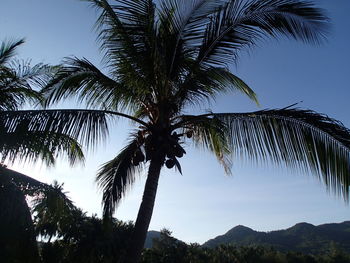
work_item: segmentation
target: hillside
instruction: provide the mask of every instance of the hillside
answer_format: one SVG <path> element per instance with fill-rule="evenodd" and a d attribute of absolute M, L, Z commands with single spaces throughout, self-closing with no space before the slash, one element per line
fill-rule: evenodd
<path fill-rule="evenodd" d="M 209 240 L 202 245 L 205 247 L 215 247 L 221 244 L 231 244 L 239 246 L 244 245 L 257 245 L 272 246 L 278 250 L 283 251 L 299 251 L 305 253 L 313 253 L 317 254 L 327 251 L 332 247 L 340 248 L 345 251 L 350 252 L 350 221 L 345 221 L 347 222 L 339 223 L 325 224 L 317 226 L 306 223 L 299 223 L 294 226 L 284 230 L 273 231 L 269 232 L 258 232 L 244 226 L 237 226 L 228 231 L 227 233 Z"/>

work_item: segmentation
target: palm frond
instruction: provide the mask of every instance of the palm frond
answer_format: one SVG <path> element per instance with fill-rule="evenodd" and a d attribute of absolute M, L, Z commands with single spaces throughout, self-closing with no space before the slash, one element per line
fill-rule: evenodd
<path fill-rule="evenodd" d="M 30 87 L 40 87 L 44 86 L 47 81 L 51 78 L 53 73 L 56 71 L 56 66 L 51 66 L 43 63 L 39 63 L 32 66 L 30 60 L 13 60 L 10 65 L 11 70 L 16 73 L 13 81 L 17 81 L 9 86 Z"/>
<path fill-rule="evenodd" d="M 54 103 L 58 101 L 75 95 L 80 101 L 85 101 L 88 107 L 113 110 L 124 109 L 130 106 L 131 101 L 136 97 L 136 94 L 126 86 L 108 77 L 93 65 L 92 63 L 85 59 L 71 58 L 66 58 L 64 66 L 59 67 L 55 75 L 42 91 L 47 105 Z"/>
<path fill-rule="evenodd" d="M 13 60 L 8 66 L 7 68 L 0 68 L 0 110 L 16 110 L 26 102 L 31 102 L 36 104 L 41 103 L 42 99 L 41 94 L 37 91 L 33 89 L 35 87 L 44 86 L 46 82 L 52 75 L 54 67 L 41 63 L 31 66 L 30 61 L 25 61 Z"/>
<path fill-rule="evenodd" d="M 312 3 L 304 1 L 294 0 L 269 0 L 265 1 L 253 0 L 248 1 L 229 1 L 225 7 L 221 9 L 218 13 L 211 17 L 211 22 L 207 25 L 205 35 L 198 56 L 198 61 L 211 64 L 220 65 L 226 65 L 237 57 L 239 51 L 243 48 L 254 46 L 258 40 L 268 36 L 275 37 L 282 35 L 306 42 L 317 43 L 321 42 L 325 37 L 328 19 L 324 14 L 323 10 L 314 7 Z"/>
<path fill-rule="evenodd" d="M 218 160 L 223 166 L 227 174 L 231 174 L 231 169 L 232 164 L 231 159 L 232 159 L 231 148 L 231 143 L 229 140 L 231 131 L 228 128 L 227 124 L 222 121 L 214 116 L 213 117 L 201 116 L 182 116 L 179 121 L 185 123 L 183 130 L 183 133 L 191 133 L 195 146 L 204 148 L 208 150 L 214 154 Z"/>
<path fill-rule="evenodd" d="M 284 164 L 294 169 L 305 172 L 310 172 L 315 175 L 317 175 L 327 188 L 339 194 L 342 194 L 346 201 L 349 199 L 350 178 L 350 130 L 345 127 L 339 122 L 324 115 L 308 110 L 286 108 L 277 110 L 266 110 L 248 113 L 241 113 L 213 114 L 212 116 L 225 123 L 231 132 L 230 136 L 232 151 L 236 156 L 259 162 L 272 162 L 276 164 Z"/>
<path fill-rule="evenodd" d="M 169 18 L 170 28 L 175 35 L 184 42 L 191 41 L 195 39 L 202 39 L 205 28 L 206 23 L 210 22 L 210 16 L 217 12 L 223 4 L 223 1 L 217 0 L 165 0 L 160 3 L 160 8 L 157 10 L 159 14 L 160 20 L 166 20 L 166 18 Z M 177 40 L 174 44 L 178 44 Z"/>
<path fill-rule="evenodd" d="M 2 89 L 0 85 L 1 92 L 0 93 L 0 110 L 3 111 L 7 111 L 5 110 L 11 111 L 19 109 L 20 106 L 24 105 L 25 102 L 31 102 L 36 104 L 41 103 L 42 99 L 41 94 L 38 92 L 29 88 L 6 88 Z"/>
<path fill-rule="evenodd" d="M 1 162 L 8 162 L 12 163 L 17 160 L 35 162 L 42 159 L 49 166 L 55 164 L 55 159 L 60 156 L 67 158 L 71 165 L 75 164 L 79 161 L 84 161 L 84 155 L 80 146 L 75 139 L 63 134 L 48 132 L 39 132 L 16 130 L 16 132 L 5 133 L 0 142 L 0 152 Z"/>
<path fill-rule="evenodd" d="M 136 138 L 131 140 L 127 146 L 113 159 L 109 161 L 102 165 L 98 172 L 96 179 L 97 183 L 103 194 L 102 204 L 103 208 L 103 213 L 105 217 L 111 217 L 115 209 L 119 202 L 123 197 L 134 182 L 136 178 L 137 171 L 141 168 L 132 164 L 132 158 L 135 152 L 138 148 L 138 142 Z"/>
<path fill-rule="evenodd" d="M 62 235 L 61 231 L 66 227 L 65 225 L 72 223 L 72 218 L 77 210 L 74 204 L 66 194 L 63 190 L 63 184 L 59 184 L 55 180 L 49 187 L 43 190 L 40 194 L 35 196 L 31 202 L 31 211 L 34 216 L 35 229 L 37 233 L 44 237 L 48 236 L 50 238 L 58 234 L 59 236 Z"/>
<path fill-rule="evenodd" d="M 139 29 L 143 28 L 145 30 L 150 24 L 150 20 L 153 20 L 154 18 L 152 14 L 154 14 L 154 5 L 152 0 L 118 0 L 116 4 L 111 5 L 105 0 L 84 0 L 82 1 L 90 2 L 92 6 L 100 11 L 102 11 L 99 18 L 94 26 L 99 30 L 106 26 L 113 28 L 115 31 L 114 36 L 119 35 L 123 41 L 130 41 L 137 36 L 142 37 L 139 31 L 134 31 L 133 34 L 127 34 L 130 27 L 134 26 L 134 29 Z M 133 42 L 129 42 L 130 45 Z"/>
<path fill-rule="evenodd" d="M 241 79 L 224 68 L 212 67 L 199 67 L 198 69 L 192 72 L 191 76 L 189 76 L 179 88 L 175 96 L 176 99 L 180 105 L 193 104 L 198 103 L 202 103 L 203 98 L 209 100 L 215 99 L 216 95 L 231 91 L 238 91 L 246 95 L 257 104 L 258 104 L 257 96 L 251 88 Z"/>
<path fill-rule="evenodd" d="M 171 79 L 178 76 L 181 71 L 181 61 L 185 58 L 194 56 L 196 52 L 194 48 L 203 37 L 205 29 L 205 25 L 210 21 L 210 15 L 214 14 L 223 3 L 222 1 L 214 0 L 215 1 L 203 0 L 165 0 L 160 3 L 160 8 L 157 9 L 160 22 L 158 27 L 160 32 L 164 32 L 160 37 L 169 51 L 165 53 L 167 55 L 165 59 L 167 61 L 168 75 Z"/>
<path fill-rule="evenodd" d="M 101 12 L 100 15 L 95 24 L 95 29 L 99 32 L 98 39 L 101 44 L 101 48 L 107 51 L 108 55 L 112 55 L 117 56 L 118 52 L 123 53 L 133 51 L 134 47 L 134 42 L 126 27 L 119 17 L 116 10 L 115 6 L 110 5 L 107 0 L 85 0 L 91 3 L 91 6 L 95 8 Z M 119 51 L 117 52 L 113 52 L 108 49 L 110 48 L 114 51 Z"/>
<path fill-rule="evenodd" d="M 150 24 L 150 20 L 154 19 L 153 15 L 154 11 L 154 4 L 152 0 L 118 0 L 118 4 L 113 6 L 113 8 L 118 15 L 119 18 L 126 24 L 132 24 L 140 27 L 145 30 Z"/>
<path fill-rule="evenodd" d="M 106 113 L 102 111 L 84 110 L 29 110 L 25 111 L 0 111 L 0 137 L 1 145 L 5 145 L 7 142 L 2 139 L 6 136 L 14 136 L 21 141 L 20 136 L 28 136 L 28 133 L 42 133 L 45 141 L 56 133 L 59 137 L 65 135 L 82 143 L 87 146 L 93 146 L 100 141 L 105 139 L 108 134 L 108 129 L 107 124 Z"/>
<path fill-rule="evenodd" d="M 118 1 L 119 4 L 111 5 L 105 0 L 86 0 L 101 12 L 100 16 L 96 23 L 95 27 L 98 32 L 98 39 L 101 44 L 101 48 L 105 53 L 105 57 L 104 61 L 114 70 L 117 70 L 121 59 L 126 59 L 132 63 L 134 68 L 141 72 L 146 72 L 147 66 L 145 62 L 149 56 L 146 46 L 150 46 L 152 41 L 149 39 L 153 37 L 154 7 L 152 0 L 142 0 L 134 1 L 126 0 Z"/>
<path fill-rule="evenodd" d="M 3 41 L 0 46 L 0 68 L 3 67 L 5 67 L 8 62 L 15 54 L 17 47 L 24 43 L 24 39 L 18 39 L 20 40 L 12 41 Z"/>

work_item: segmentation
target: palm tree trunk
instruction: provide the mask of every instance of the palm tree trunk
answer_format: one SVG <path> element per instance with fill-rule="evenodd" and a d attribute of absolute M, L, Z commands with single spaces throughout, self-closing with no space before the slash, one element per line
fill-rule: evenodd
<path fill-rule="evenodd" d="M 142 202 L 140 206 L 134 229 L 132 237 L 127 253 L 126 258 L 126 262 L 135 263 L 139 262 L 147 234 L 148 229 L 151 219 L 153 211 L 156 195 L 161 168 L 164 162 L 165 156 L 161 153 L 155 154 L 150 163 L 147 180 L 146 181 Z"/>

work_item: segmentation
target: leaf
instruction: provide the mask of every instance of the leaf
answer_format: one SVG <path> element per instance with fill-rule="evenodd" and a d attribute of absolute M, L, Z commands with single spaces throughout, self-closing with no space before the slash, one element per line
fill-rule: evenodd
<path fill-rule="evenodd" d="M 0 46 L 0 67 L 4 67 L 5 65 L 15 54 L 17 47 L 23 44 L 24 43 L 24 39 L 20 39 L 18 40 L 5 42 L 4 40 Z"/>
<path fill-rule="evenodd" d="M 232 113 L 212 114 L 212 116 L 225 123 L 231 132 L 230 137 L 232 150 L 235 156 L 259 162 L 272 162 L 279 165 L 284 164 L 293 169 L 304 172 L 310 172 L 319 177 L 322 182 L 331 190 L 343 196 L 346 201 L 349 197 L 350 177 L 350 130 L 345 127 L 339 122 L 324 115 L 308 110 L 286 108 L 284 109 L 258 111 L 249 113 Z"/>
<path fill-rule="evenodd" d="M 55 75 L 45 87 L 42 92 L 46 100 L 46 105 L 52 104 L 72 96 L 76 96 L 81 102 L 85 101 L 88 107 L 113 110 L 123 109 L 130 106 L 130 101 L 136 98 L 136 94 L 121 83 L 110 78 L 103 73 L 92 64 L 92 63 L 85 59 L 71 58 L 66 58 L 64 66 L 58 67 Z"/>
<path fill-rule="evenodd" d="M 258 100 L 256 95 L 254 91 L 242 80 L 224 68 L 222 68 L 207 66 L 209 67 L 201 67 L 194 71 L 190 77 L 188 77 L 180 87 L 174 97 L 179 103 L 183 103 L 182 107 L 188 104 L 199 104 L 203 103 L 203 98 L 209 101 L 215 99 L 216 96 L 220 94 L 232 91 L 238 91 L 246 95 L 258 105 Z"/>
<path fill-rule="evenodd" d="M 134 182 L 135 180 L 136 173 L 140 168 L 132 164 L 132 158 L 135 152 L 138 148 L 138 144 L 136 138 L 129 142 L 129 143 L 116 157 L 102 165 L 97 174 L 96 181 L 103 194 L 102 204 L 103 208 L 103 213 L 105 217 L 111 217 L 116 207 L 116 206 Z"/>
<path fill-rule="evenodd" d="M 208 150 L 214 154 L 218 160 L 223 166 L 227 174 L 232 174 L 230 169 L 232 165 L 231 162 L 232 157 L 231 154 L 231 144 L 229 140 L 231 132 L 225 122 L 222 121 L 214 116 L 206 117 L 208 116 L 182 116 L 180 120 L 178 125 L 183 127 L 183 133 L 191 132 L 193 134 L 192 139 L 196 147 L 202 147 Z"/>
<path fill-rule="evenodd" d="M 93 146 L 105 139 L 108 134 L 106 115 L 104 111 L 80 110 L 29 110 L 27 111 L 0 111 L 0 154 L 3 160 L 7 159 L 13 162 L 16 158 L 24 160 L 30 160 L 34 161 L 41 157 L 45 159 L 48 164 L 53 164 L 55 157 L 64 153 L 68 153 L 68 157 L 72 164 L 78 159 L 83 159 L 83 155 L 80 146 L 77 142 L 77 140 L 83 143 L 87 146 Z"/>
<path fill-rule="evenodd" d="M 274 38 L 281 35 L 311 43 L 319 43 L 324 40 L 327 29 L 327 24 L 328 18 L 324 15 L 322 10 L 314 7 L 312 3 L 308 2 L 293 0 L 270 0 L 266 1 L 253 0 L 249 1 L 230 1 L 217 13 L 211 17 L 211 21 L 206 27 L 206 32 L 198 56 L 199 63 L 204 63 L 218 65 L 226 65 L 237 58 L 238 52 L 245 48 L 255 46 L 258 40 L 269 36 Z"/>

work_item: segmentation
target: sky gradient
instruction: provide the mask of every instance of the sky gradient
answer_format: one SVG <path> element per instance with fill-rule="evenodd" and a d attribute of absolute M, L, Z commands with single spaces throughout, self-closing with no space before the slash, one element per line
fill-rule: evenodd
<path fill-rule="evenodd" d="M 304 221 L 315 224 L 350 220 L 350 207 L 340 198 L 326 192 L 325 188 L 316 178 L 309 174 L 302 174 L 283 168 L 253 165 L 244 160 L 234 160 L 233 176 L 225 176 L 224 171 L 213 156 L 203 151 L 194 149 L 189 144 L 187 153 L 182 160 L 183 176 L 168 169 L 162 170 L 157 197 L 150 229 L 159 230 L 164 227 L 170 229 L 174 236 L 187 242 L 202 242 L 224 233 L 233 227 L 240 224 L 262 231 L 282 229 Z M 205 111 L 210 108 L 213 112 L 240 112 L 271 108 L 281 108 L 296 103 L 302 108 L 311 109 L 328 115 L 343 122 L 345 126 L 350 127 L 349 101 L 350 95 L 349 79 L 350 73 L 350 41 L 348 12 L 350 8 L 350 0 L 316 0 L 315 4 L 325 9 L 331 20 L 331 27 L 327 42 L 320 46 L 312 46 L 286 39 L 264 41 L 248 52 L 243 52 L 237 64 L 231 70 L 248 83 L 258 95 L 261 107 L 259 108 L 240 94 L 226 94 L 219 98 L 211 105 L 205 105 L 201 110 Z M 0 40 L 25 37 L 27 42 L 19 49 L 19 58 L 30 59 L 35 63 L 41 62 L 53 64 L 59 63 L 63 57 L 70 56 L 85 57 L 99 66 L 101 57 L 92 27 L 96 18 L 96 12 L 86 3 L 76 0 L 2 0 L 0 11 Z M 101 215 L 101 196 L 94 182 L 94 177 L 99 166 L 114 157 L 123 146 L 130 127 L 128 122 L 118 121 L 110 129 L 110 136 L 105 144 L 88 153 L 85 165 L 72 168 L 64 161 L 58 161 L 54 168 L 47 168 L 41 165 L 16 164 L 13 168 L 48 183 L 57 180 L 62 183 L 77 206 L 88 212 Z M 145 176 L 140 175 L 140 179 L 130 191 L 117 210 L 116 217 L 123 220 L 135 220 L 142 195 Z M 74 101 L 57 107 L 75 107 Z"/>

